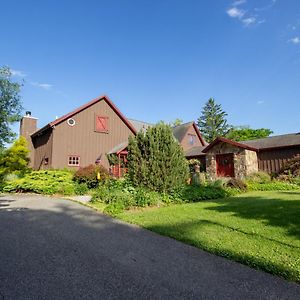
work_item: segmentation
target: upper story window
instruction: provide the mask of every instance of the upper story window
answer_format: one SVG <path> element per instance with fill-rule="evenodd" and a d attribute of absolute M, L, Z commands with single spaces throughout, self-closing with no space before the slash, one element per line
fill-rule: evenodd
<path fill-rule="evenodd" d="M 68 165 L 71 166 L 79 166 L 80 164 L 80 156 L 76 156 L 72 155 L 73 156 L 68 156 Z"/>
<path fill-rule="evenodd" d="M 196 142 L 196 135 L 192 134 L 188 134 L 188 140 L 190 145 L 194 145 Z"/>
<path fill-rule="evenodd" d="M 108 117 L 101 116 L 97 115 L 95 115 L 95 131 L 97 132 L 101 132 L 108 133 L 108 119 L 109 121 Z"/>

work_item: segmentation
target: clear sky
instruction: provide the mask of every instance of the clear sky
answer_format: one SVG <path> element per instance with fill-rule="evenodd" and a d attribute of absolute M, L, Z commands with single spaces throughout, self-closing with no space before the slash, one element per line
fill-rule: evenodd
<path fill-rule="evenodd" d="M 254 128 L 264 127 L 272 129 L 275 134 L 300 132 L 300 0 L 194 0 L 133 0 L 79 1 L 55 0 L 32 1 L 0 0 L 1 35 L 0 46 L 0 66 L 6 65 L 12 68 L 15 80 L 24 80 L 22 95 L 24 107 L 39 119 L 39 127 L 102 94 L 107 94 L 127 117 L 152 122 L 161 120 L 170 121 L 179 118 L 188 121 L 197 119 L 204 104 L 210 97 L 214 97 L 227 113 L 229 123 L 235 125 L 249 125 Z"/>

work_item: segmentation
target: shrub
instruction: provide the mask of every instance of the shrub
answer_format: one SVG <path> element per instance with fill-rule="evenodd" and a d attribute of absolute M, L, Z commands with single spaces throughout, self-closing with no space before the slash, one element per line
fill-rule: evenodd
<path fill-rule="evenodd" d="M 89 190 L 87 184 L 85 183 L 79 183 L 75 182 L 74 185 L 74 190 L 76 195 L 83 195 L 87 194 L 88 190 Z"/>
<path fill-rule="evenodd" d="M 251 174 L 246 177 L 246 181 L 248 182 L 259 183 L 267 183 L 271 182 L 271 177 L 268 173 L 260 171 Z"/>
<path fill-rule="evenodd" d="M 300 155 L 296 155 L 291 159 L 286 162 L 282 168 L 279 174 L 282 175 L 290 175 L 293 177 L 300 177 Z"/>
<path fill-rule="evenodd" d="M 6 149 L 0 153 L 0 181 L 4 182 L 4 177 L 8 175 L 13 173 L 19 175 L 25 174 L 28 170 L 29 156 L 28 158 L 29 151 L 27 147 L 27 142 L 25 138 L 21 136 L 18 140 L 16 140 L 10 148 Z"/>
<path fill-rule="evenodd" d="M 88 188 L 94 188 L 98 186 L 99 182 L 104 182 L 109 178 L 109 174 L 107 170 L 101 165 L 89 165 L 89 166 L 82 168 L 81 168 L 75 173 L 73 178 L 75 182 L 80 183 L 84 183 L 86 184 Z"/>
<path fill-rule="evenodd" d="M 248 182 L 247 185 L 248 189 L 254 191 L 276 191 L 295 190 L 299 190 L 299 186 L 298 185 L 286 182 L 284 182 L 273 180 L 275 181 L 273 181 L 269 183 L 264 183 Z"/>
<path fill-rule="evenodd" d="M 167 193 L 183 185 L 187 181 L 189 172 L 188 169 L 188 163 L 184 156 L 183 149 L 175 139 L 170 126 L 163 124 L 158 124 L 147 129 L 146 133 L 140 131 L 134 138 L 133 136 L 129 137 L 128 154 L 128 171 L 129 177 L 134 186 L 144 187 L 150 190 Z"/>
<path fill-rule="evenodd" d="M 158 204 L 158 202 L 163 200 L 163 196 L 158 193 L 153 191 L 148 191 L 142 188 L 139 188 L 134 195 L 134 197 L 135 205 L 139 207 L 153 206 Z"/>
<path fill-rule="evenodd" d="M 198 172 L 197 173 L 193 173 L 192 176 L 192 184 L 195 185 L 204 185 L 206 182 L 206 178 L 205 173 L 201 172 L 203 173 Z"/>
<path fill-rule="evenodd" d="M 226 197 L 226 192 L 224 188 L 217 186 L 212 185 L 204 186 L 196 186 L 190 185 L 192 186 L 187 186 L 182 190 L 181 194 L 181 198 L 183 201 L 190 202 L 197 202 L 203 200 L 215 199 L 222 198 Z"/>
<path fill-rule="evenodd" d="M 52 194 L 57 194 L 70 195 L 75 193 L 74 188 L 74 184 L 72 180 L 72 173 L 67 171 L 55 170 L 51 170 L 47 171 L 34 171 L 27 174 L 22 178 L 10 181 L 5 184 L 3 191 L 8 192 L 32 192 L 51 195 Z"/>
<path fill-rule="evenodd" d="M 226 184 L 226 187 L 236 189 L 238 189 L 245 192 L 246 190 L 247 192 L 247 185 L 243 180 L 235 178 L 232 178 L 228 180 Z"/>

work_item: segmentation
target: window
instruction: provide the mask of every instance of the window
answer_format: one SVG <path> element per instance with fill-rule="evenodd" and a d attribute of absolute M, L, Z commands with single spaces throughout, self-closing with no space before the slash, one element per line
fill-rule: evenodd
<path fill-rule="evenodd" d="M 67 120 L 67 124 L 70 126 L 74 126 L 76 123 L 74 119 L 72 118 L 70 118 Z"/>
<path fill-rule="evenodd" d="M 189 143 L 190 145 L 194 145 L 196 141 L 196 135 L 192 134 L 188 134 Z"/>
<path fill-rule="evenodd" d="M 80 157 L 78 156 L 69 156 L 68 159 L 68 165 L 71 166 L 79 166 L 80 164 Z"/>
<path fill-rule="evenodd" d="M 50 158 L 46 157 L 44 159 L 44 165 L 48 165 L 49 163 L 49 159 Z"/>
<path fill-rule="evenodd" d="M 95 115 L 95 131 L 97 132 L 101 132 L 108 133 L 108 117 L 101 116 L 97 115 Z"/>

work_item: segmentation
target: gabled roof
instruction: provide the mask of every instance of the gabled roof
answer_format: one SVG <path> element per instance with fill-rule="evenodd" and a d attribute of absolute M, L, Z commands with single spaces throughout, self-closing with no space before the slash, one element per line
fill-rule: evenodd
<path fill-rule="evenodd" d="M 216 145 L 220 143 L 225 143 L 230 144 L 237 147 L 245 149 L 254 151 L 258 151 L 258 148 L 249 146 L 245 144 L 239 143 L 241 142 L 236 142 L 226 138 L 221 137 L 217 137 L 214 141 L 209 144 L 203 151 L 205 153 L 207 152 Z"/>
<path fill-rule="evenodd" d="M 176 126 L 175 126 L 172 128 L 175 138 L 181 143 L 187 132 L 190 127 L 193 126 L 196 132 L 199 139 L 200 139 L 201 143 L 203 146 L 207 145 L 207 144 L 201 135 L 201 134 L 198 128 L 195 123 L 194 121 L 186 123 Z"/>
<path fill-rule="evenodd" d="M 133 119 L 128 119 L 128 120 L 133 126 L 136 130 L 138 133 L 141 130 L 145 131 L 150 127 L 154 126 L 153 124 L 137 120 Z"/>
<path fill-rule="evenodd" d="M 126 149 L 128 146 L 128 141 L 124 141 L 126 142 L 123 142 L 119 144 L 112 149 L 108 152 L 106 153 L 109 154 L 118 154 L 122 151 Z"/>
<path fill-rule="evenodd" d="M 205 146 L 196 146 L 194 147 L 193 147 L 185 151 L 185 157 L 204 156 L 205 156 L 205 153 L 202 151 L 207 147 Z"/>
<path fill-rule="evenodd" d="M 64 115 L 61 117 L 49 123 L 45 126 L 32 134 L 31 136 L 33 137 L 41 133 L 50 128 L 52 128 L 63 122 L 69 118 L 84 110 L 101 101 L 105 101 L 113 110 L 122 120 L 133 133 L 136 134 L 136 130 L 133 126 L 128 120 L 106 95 L 103 95 L 92 100 L 76 109 L 69 113 Z"/>
<path fill-rule="evenodd" d="M 286 147 L 294 146 L 299 145 L 300 147 L 300 133 L 291 133 L 293 134 L 289 134 L 274 136 L 253 140 L 246 141 L 242 141 L 239 143 L 243 144 L 260 149 L 272 149 Z"/>

